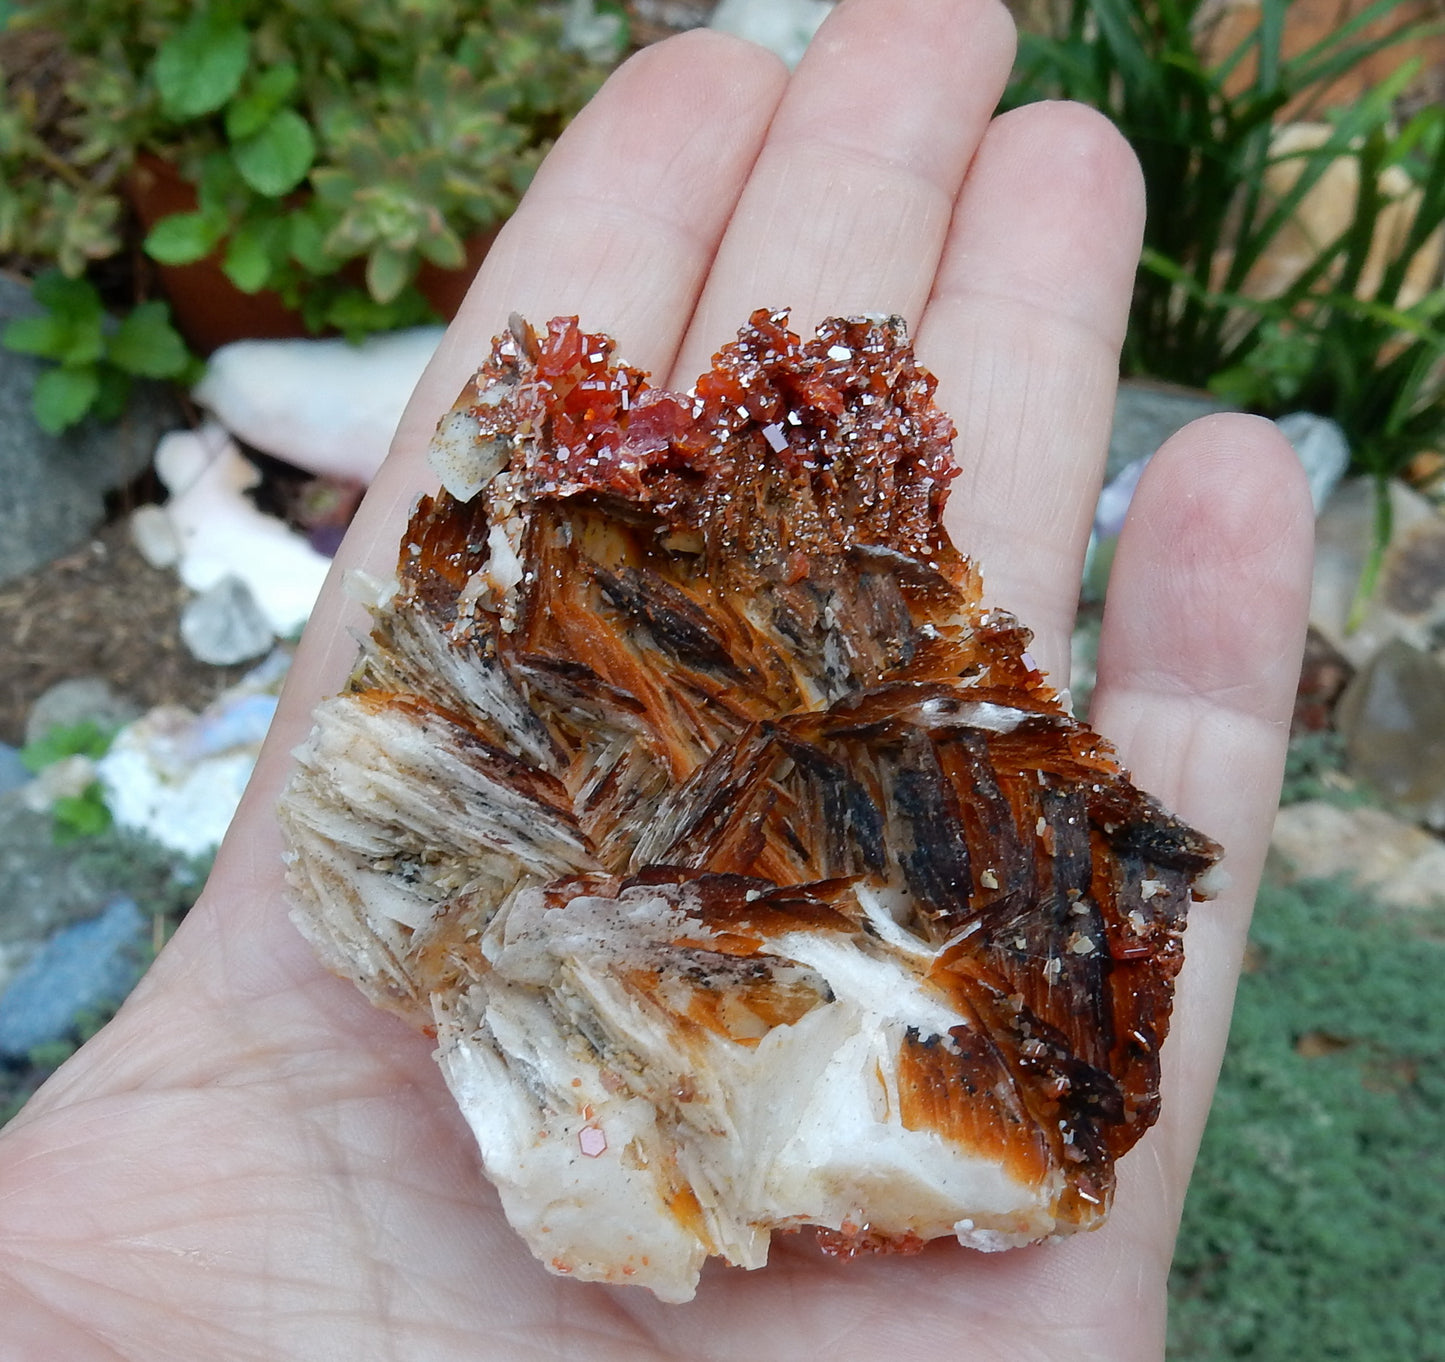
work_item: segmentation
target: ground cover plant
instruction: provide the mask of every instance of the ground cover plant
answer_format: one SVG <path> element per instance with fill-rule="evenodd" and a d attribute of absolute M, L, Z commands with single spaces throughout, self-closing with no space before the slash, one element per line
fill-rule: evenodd
<path fill-rule="evenodd" d="M 1445 1357 L 1445 1295 L 1440 1290 L 1440 1264 L 1445 1261 L 1445 1152 L 1438 1135 L 1445 1124 L 1444 926 L 1388 920 L 1345 885 L 1315 880 L 1293 887 L 1265 884 L 1257 905 L 1248 967 L 1239 985 L 1229 1049 L 1189 1196 L 1171 1284 L 1170 1362 L 1297 1362 L 1302 1359 L 1360 1362 L 1441 1362 Z"/>

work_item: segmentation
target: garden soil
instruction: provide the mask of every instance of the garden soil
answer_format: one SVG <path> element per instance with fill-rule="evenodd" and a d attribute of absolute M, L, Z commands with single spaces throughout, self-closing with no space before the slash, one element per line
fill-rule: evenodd
<path fill-rule="evenodd" d="M 18 746 L 24 742 L 25 717 L 37 697 L 56 682 L 74 677 L 99 676 L 143 710 L 166 702 L 198 710 L 244 673 L 247 667 L 219 668 L 195 660 L 186 649 L 179 635 L 179 611 L 190 594 L 172 570 L 152 568 L 131 544 L 126 518 L 119 516 L 99 530 L 91 540 L 63 558 L 0 585 L 0 729 L 0 741 Z"/>

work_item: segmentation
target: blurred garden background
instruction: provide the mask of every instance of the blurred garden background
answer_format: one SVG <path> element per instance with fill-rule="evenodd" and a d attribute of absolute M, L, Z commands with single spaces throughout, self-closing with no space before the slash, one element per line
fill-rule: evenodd
<path fill-rule="evenodd" d="M 796 62 L 830 0 L 340 0 L 324 7 L 293 0 L 14 0 L 0 5 L 0 561 L 0 1121 L 110 1015 L 196 896 L 270 717 L 295 637 L 361 491 L 355 453 L 378 463 L 402 403 L 487 246 L 560 130 L 629 50 L 708 22 L 766 43 Z M 1285 788 L 1220 1087 L 1188 1205 L 1172 1285 L 1171 1360 L 1445 1360 L 1445 459 L 1445 0 L 1012 0 L 1022 44 L 1006 104 L 1073 97 L 1107 112 L 1134 145 L 1145 173 L 1150 212 L 1075 648 L 1075 694 L 1085 703 L 1112 544 L 1142 465 L 1168 434 L 1202 412 L 1247 409 L 1278 420 L 1309 470 L 1319 519 L 1315 592 Z"/>

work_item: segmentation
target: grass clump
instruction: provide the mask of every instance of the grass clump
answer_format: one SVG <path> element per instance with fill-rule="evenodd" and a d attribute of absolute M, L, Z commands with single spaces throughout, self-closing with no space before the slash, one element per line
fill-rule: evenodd
<path fill-rule="evenodd" d="M 1421 67 L 1410 46 L 1437 31 L 1401 0 L 1378 0 L 1359 9 L 1302 52 L 1286 42 L 1289 0 L 1259 0 L 1257 23 L 1236 40 L 1219 39 L 1218 26 L 1229 8 L 1201 0 L 1062 0 L 1050 32 L 1023 34 L 1008 104 L 1061 96 L 1089 103 L 1109 116 L 1132 144 L 1142 166 L 1148 206 L 1143 255 L 1124 350 L 1126 372 L 1212 389 L 1220 396 L 1268 415 L 1304 408 L 1336 419 L 1349 439 L 1355 471 L 1384 479 L 1445 437 L 1445 290 L 1418 280 L 1436 249 L 1445 209 L 1445 108 L 1432 103 L 1406 118 L 1400 114 Z M 1309 195 L 1327 176 L 1341 174 L 1353 188 L 1352 212 L 1281 274 L 1271 268 Z M 1328 97 L 1333 83 L 1382 53 L 1399 53 L 1396 69 L 1353 103 L 1332 107 Z M 1311 138 L 1280 136 L 1284 121 L 1314 125 Z"/>

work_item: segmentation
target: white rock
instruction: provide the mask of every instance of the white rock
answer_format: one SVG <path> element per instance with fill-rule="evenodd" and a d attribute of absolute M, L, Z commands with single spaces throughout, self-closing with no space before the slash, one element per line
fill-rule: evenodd
<path fill-rule="evenodd" d="M 1414 825 L 1383 810 L 1369 807 L 1344 809 L 1323 801 L 1306 801 L 1279 809 L 1270 847 L 1288 863 L 1296 878 L 1328 878 L 1344 875 L 1386 907 L 1412 909 L 1445 906 L 1445 843 Z"/>
<path fill-rule="evenodd" d="M 752 41 L 772 50 L 791 67 L 799 62 L 809 42 L 833 7 L 831 0 L 720 0 L 710 22 L 711 28 Z"/>
<path fill-rule="evenodd" d="M 338 339 L 235 342 L 215 352 L 193 396 L 225 427 L 252 446 L 312 472 L 369 482 L 383 461 L 404 408 L 444 332 L 441 327 L 421 327 L 371 337 L 357 345 Z"/>
<path fill-rule="evenodd" d="M 233 816 L 254 764 L 254 755 L 238 753 L 205 761 L 177 776 L 168 776 L 158 768 L 148 744 L 171 737 L 195 720 L 189 712 L 175 707 L 153 712 L 122 733 L 100 765 L 106 803 L 119 826 L 143 833 L 166 847 L 183 855 L 205 855 L 218 847 Z"/>
<path fill-rule="evenodd" d="M 275 694 L 290 658 L 279 650 L 198 715 L 178 706 L 159 706 L 121 731 L 95 769 L 116 825 L 143 833 L 164 846 L 183 855 L 206 855 L 219 847 L 250 776 L 275 707 Z"/>
<path fill-rule="evenodd" d="M 182 549 L 180 538 L 174 523 L 164 507 L 154 504 L 146 504 L 136 508 L 131 514 L 129 525 L 132 542 L 141 555 L 153 568 L 162 569 L 173 566 L 179 561 Z"/>
<path fill-rule="evenodd" d="M 276 636 L 292 635 L 305 624 L 331 563 L 280 520 L 261 513 L 244 493 L 259 481 L 259 473 L 219 426 L 209 423 L 197 432 L 180 432 L 164 437 L 156 453 L 156 470 L 172 495 L 164 508 L 181 547 L 180 577 L 190 589 L 203 594 L 229 576 L 243 582 Z"/>

